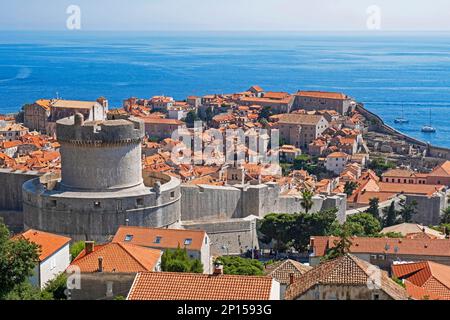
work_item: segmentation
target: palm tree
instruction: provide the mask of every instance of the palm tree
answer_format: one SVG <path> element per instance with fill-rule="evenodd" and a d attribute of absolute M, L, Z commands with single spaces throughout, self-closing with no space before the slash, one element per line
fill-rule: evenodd
<path fill-rule="evenodd" d="M 305 188 L 302 192 L 302 200 L 301 205 L 304 209 L 306 214 L 308 214 L 314 203 L 312 198 L 314 195 L 314 193 L 310 190 L 307 188 Z"/>

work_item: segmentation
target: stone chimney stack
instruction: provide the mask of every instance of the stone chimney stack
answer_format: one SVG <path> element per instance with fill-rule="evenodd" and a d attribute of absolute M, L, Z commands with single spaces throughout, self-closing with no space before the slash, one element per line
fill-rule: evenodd
<path fill-rule="evenodd" d="M 214 267 L 213 275 L 217 276 L 222 275 L 223 275 L 223 265 L 219 264 L 215 264 Z"/>
<path fill-rule="evenodd" d="M 94 241 L 85 241 L 85 250 L 86 254 L 89 254 L 93 252 L 94 250 L 95 245 Z"/>
<path fill-rule="evenodd" d="M 98 272 L 103 272 L 103 257 L 98 257 Z"/>
<path fill-rule="evenodd" d="M 289 276 L 289 283 L 291 286 L 294 282 L 294 273 L 290 273 Z"/>

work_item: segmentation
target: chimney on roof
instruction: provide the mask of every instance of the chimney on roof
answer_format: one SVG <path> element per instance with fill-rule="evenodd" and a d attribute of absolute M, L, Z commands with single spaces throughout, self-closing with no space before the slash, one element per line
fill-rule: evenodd
<path fill-rule="evenodd" d="M 103 272 L 103 257 L 98 257 L 98 272 Z"/>
<path fill-rule="evenodd" d="M 290 273 L 289 276 L 289 283 L 291 286 L 294 282 L 294 273 Z"/>
<path fill-rule="evenodd" d="M 222 275 L 223 275 L 223 265 L 218 263 L 217 262 L 214 266 L 213 275 L 217 276 Z"/>
<path fill-rule="evenodd" d="M 92 253 L 94 251 L 94 247 L 95 245 L 94 241 L 85 241 L 85 253 L 88 254 Z"/>

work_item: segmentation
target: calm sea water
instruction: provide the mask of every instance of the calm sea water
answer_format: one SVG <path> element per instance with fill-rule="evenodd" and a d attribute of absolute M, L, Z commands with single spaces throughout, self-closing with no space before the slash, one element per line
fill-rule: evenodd
<path fill-rule="evenodd" d="M 417 34 L 397 34 L 253 33 L 122 33 L 57 32 L 53 33 L 31 32 L 0 32 L 0 113 L 15 112 L 24 104 L 40 98 L 62 97 L 66 99 L 95 99 L 102 95 L 108 98 L 112 106 L 120 106 L 122 100 L 130 96 L 147 97 L 165 94 L 183 100 L 186 96 L 243 91 L 255 83 L 268 90 L 282 90 L 292 92 L 301 89 L 342 91 L 365 103 L 368 108 L 382 116 L 387 123 L 410 135 L 437 145 L 450 147 L 450 34 L 427 33 Z M 429 122 L 429 109 L 432 113 L 431 122 L 439 130 L 434 134 L 422 134 L 420 128 Z M 410 124 L 396 125 L 392 122 L 403 112 Z"/>

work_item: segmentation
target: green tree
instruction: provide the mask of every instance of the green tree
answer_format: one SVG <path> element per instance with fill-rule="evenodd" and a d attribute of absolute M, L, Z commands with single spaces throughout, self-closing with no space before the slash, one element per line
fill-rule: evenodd
<path fill-rule="evenodd" d="M 64 272 L 54 279 L 50 281 L 45 285 L 44 290 L 44 291 L 52 296 L 54 300 L 66 300 L 67 298 L 65 291 L 67 288 L 67 274 Z"/>
<path fill-rule="evenodd" d="M 263 119 L 268 120 L 271 115 L 272 117 L 273 113 L 272 108 L 270 106 L 267 106 L 263 107 L 259 115 L 259 119 L 261 120 Z"/>
<path fill-rule="evenodd" d="M 383 226 L 385 227 L 389 227 L 394 225 L 398 223 L 398 213 L 396 209 L 395 210 L 395 205 L 394 201 L 392 201 L 389 207 L 383 209 L 383 214 L 384 212 L 383 219 Z"/>
<path fill-rule="evenodd" d="M 350 252 L 350 248 L 352 244 L 349 231 L 347 227 L 344 227 L 342 230 L 340 236 L 339 234 L 339 239 L 334 241 L 334 247 L 328 249 L 326 254 L 323 260 L 330 260 L 338 258 L 343 256 Z"/>
<path fill-rule="evenodd" d="M 187 126 L 191 128 L 194 127 L 194 122 L 197 121 L 201 120 L 200 118 L 195 111 L 189 111 L 184 120 L 186 122 Z"/>
<path fill-rule="evenodd" d="M 406 223 L 408 223 L 412 222 L 412 219 L 416 212 L 418 203 L 414 200 L 410 202 L 412 203 L 407 204 L 406 200 L 402 199 L 400 202 L 401 209 L 400 210 L 401 222 Z"/>
<path fill-rule="evenodd" d="M 332 229 L 333 223 L 336 219 L 337 208 L 308 214 L 304 213 L 290 214 L 272 214 L 268 215 L 263 219 L 258 228 L 263 237 L 264 242 L 268 243 L 273 240 L 275 240 L 277 244 L 277 250 L 284 250 L 292 247 L 301 252 L 305 252 L 308 248 L 309 242 L 311 236 L 321 236 L 328 235 Z"/>
<path fill-rule="evenodd" d="M 259 224 L 259 231 L 265 236 L 261 239 L 265 243 L 269 243 L 274 240 L 275 242 L 275 250 L 285 250 L 291 244 L 292 240 L 292 230 L 294 227 L 295 222 L 297 218 L 295 215 L 289 214 L 270 214 L 265 216 L 263 220 Z"/>
<path fill-rule="evenodd" d="M 216 259 L 215 263 L 218 263 L 223 265 L 224 274 L 235 275 L 263 275 L 264 265 L 263 263 L 257 260 L 253 259 L 248 259 L 237 256 L 223 256 Z"/>
<path fill-rule="evenodd" d="M 344 186 L 344 193 L 348 194 L 347 195 L 347 196 L 351 196 L 358 186 L 358 184 L 356 182 L 352 181 L 347 181 Z"/>
<path fill-rule="evenodd" d="M 377 234 L 381 231 L 381 225 L 378 219 L 377 219 L 370 214 L 366 213 L 361 213 L 359 214 L 352 215 L 347 218 L 347 222 L 351 222 L 360 224 L 364 229 L 364 235 L 367 236 L 373 236 Z"/>
<path fill-rule="evenodd" d="M 83 241 L 79 241 L 74 243 L 70 246 L 70 252 L 72 262 L 85 248 L 85 242 Z"/>
<path fill-rule="evenodd" d="M 304 209 L 306 214 L 310 211 L 313 206 L 314 203 L 312 197 L 313 199 L 314 194 L 312 191 L 306 188 L 302 190 L 302 198 L 301 205 Z"/>
<path fill-rule="evenodd" d="M 385 172 L 396 167 L 395 163 L 391 162 L 386 159 L 380 158 L 375 158 L 369 163 L 368 168 L 373 170 L 378 176 L 380 176 Z"/>
<path fill-rule="evenodd" d="M 13 289 L 4 295 L 1 299 L 4 300 L 52 300 L 53 298 L 51 293 L 44 290 L 42 291 L 37 287 L 33 286 L 27 281 L 23 281 L 16 285 L 15 285 Z"/>
<path fill-rule="evenodd" d="M 366 211 L 366 213 L 368 213 L 372 215 L 374 217 L 378 219 L 379 219 L 379 198 L 375 198 L 377 197 L 369 199 L 369 207 Z"/>
<path fill-rule="evenodd" d="M 441 224 L 450 224 L 450 206 L 448 207 L 447 208 L 442 210 L 441 220 Z"/>
<path fill-rule="evenodd" d="M 296 170 L 306 170 L 309 168 L 310 160 L 311 162 L 311 158 L 310 156 L 306 154 L 303 154 L 296 157 L 295 157 L 293 165 L 293 169 Z"/>
<path fill-rule="evenodd" d="M 203 266 L 200 260 L 191 258 L 188 256 L 187 249 L 178 247 L 177 249 L 173 250 L 166 250 L 163 254 L 161 258 L 161 267 L 162 271 L 171 272 L 180 272 L 203 273 Z"/>
<path fill-rule="evenodd" d="M 351 236 L 368 237 L 376 237 L 381 230 L 381 225 L 379 221 L 370 214 L 366 213 L 360 213 L 358 214 L 352 215 L 347 218 L 346 222 L 342 225 L 336 222 L 333 224 L 333 228 L 332 235 L 339 236 L 346 230 L 347 234 Z"/>
<path fill-rule="evenodd" d="M 208 122 L 212 121 L 212 120 L 214 116 L 213 110 L 212 107 L 207 107 L 205 111 L 205 121 Z"/>
<path fill-rule="evenodd" d="M 32 275 L 33 275 L 33 271 L 39 260 L 39 254 L 40 250 L 39 246 L 26 240 L 21 238 L 17 239 L 10 239 L 10 233 L 3 221 L 0 218 L 0 299 L 8 298 L 12 295 L 18 296 L 27 294 L 25 291 L 31 287 L 25 284 Z"/>

